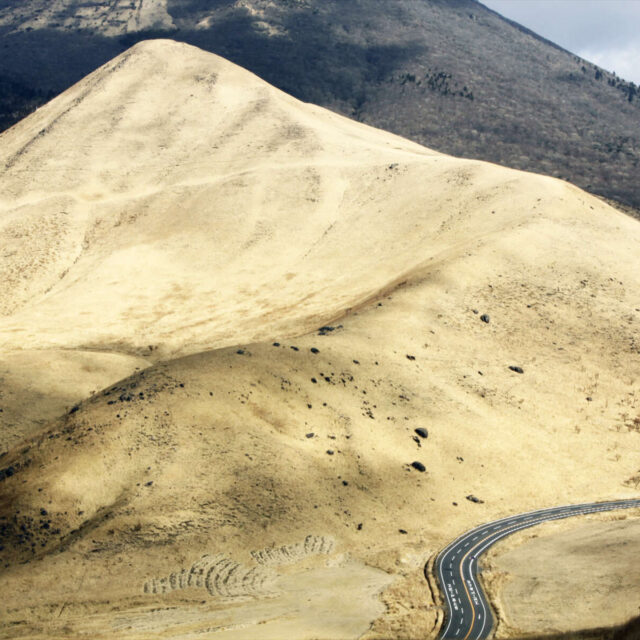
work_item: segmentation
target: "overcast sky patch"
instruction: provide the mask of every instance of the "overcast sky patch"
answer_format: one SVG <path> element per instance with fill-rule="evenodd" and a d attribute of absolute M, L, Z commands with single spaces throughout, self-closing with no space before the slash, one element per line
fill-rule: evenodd
<path fill-rule="evenodd" d="M 610 71 L 627 80 L 640 84 L 640 0 L 481 0 L 483 4 L 506 17 L 517 22 L 568 50 Z"/>

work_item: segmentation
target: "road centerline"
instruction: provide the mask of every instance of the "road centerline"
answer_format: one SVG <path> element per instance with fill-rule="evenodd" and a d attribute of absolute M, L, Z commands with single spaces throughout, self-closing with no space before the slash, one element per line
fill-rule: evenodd
<path fill-rule="evenodd" d="M 640 499 L 622 500 L 572 505 L 548 508 L 503 518 L 474 528 L 460 536 L 447 545 L 438 555 L 435 562 L 435 573 L 445 597 L 447 611 L 445 627 L 439 638 L 459 638 L 460 630 L 468 628 L 463 640 L 481 640 L 488 637 L 493 627 L 494 617 L 486 595 L 478 578 L 478 558 L 490 547 L 500 540 L 518 531 L 546 522 L 575 516 L 614 510 L 640 507 Z M 467 616 L 460 594 L 459 587 L 465 592 L 471 615 Z M 450 577 L 445 579 L 444 570 L 445 564 Z M 455 625 L 456 631 L 452 636 L 448 633 Z M 453 571 L 453 563 L 457 564 L 457 572 Z"/>

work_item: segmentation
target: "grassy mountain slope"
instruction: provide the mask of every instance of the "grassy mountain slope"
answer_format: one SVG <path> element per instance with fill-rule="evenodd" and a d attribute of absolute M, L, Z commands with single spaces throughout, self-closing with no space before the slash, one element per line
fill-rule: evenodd
<path fill-rule="evenodd" d="M 558 503 L 633 496 L 637 461 L 638 279 L 639 223 L 563 181 L 447 156 L 296 100 L 223 59 L 184 44 L 164 40 L 138 44 L 2 135 L 1 222 L 4 292 L 0 337 L 13 405 L 0 453 L 0 567 L 4 591 L 0 637 L 141 638 L 211 636 L 225 638 L 433 637 L 442 617 L 423 577 L 424 562 L 447 541 L 474 524 L 515 512 Z M 44 407 L 40 423 L 29 413 L 20 425 L 20 402 Z M 72 397 L 82 401 L 51 415 Z M 52 361 L 61 383 L 50 383 Z"/>
<path fill-rule="evenodd" d="M 319 104 L 377 127 L 387 129 L 439 151 L 561 177 L 585 189 L 640 209 L 638 183 L 640 97 L 637 87 L 578 58 L 471 0 L 407 0 L 301 1 L 241 0 L 138 0 L 134 2 L 90 3 L 73 0 L 9 2 L 0 7 L 0 34 L 7 54 L 0 63 L 0 72 L 34 90 L 58 92 L 138 40 L 163 33 L 226 57 L 302 100 Z"/>

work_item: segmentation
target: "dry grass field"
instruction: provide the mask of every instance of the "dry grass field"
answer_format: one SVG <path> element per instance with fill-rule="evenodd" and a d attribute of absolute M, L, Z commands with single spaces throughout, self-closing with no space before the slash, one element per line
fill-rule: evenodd
<path fill-rule="evenodd" d="M 444 544 L 473 524 L 548 505 L 637 496 L 640 345 L 638 341 L 640 223 L 563 181 L 444 155 L 289 97 L 248 72 L 212 54 L 167 40 L 136 45 L 0 136 L 0 348 L 0 550 L 2 638 L 422 638 L 435 636 L 442 615 L 422 575 L 424 563 Z"/>

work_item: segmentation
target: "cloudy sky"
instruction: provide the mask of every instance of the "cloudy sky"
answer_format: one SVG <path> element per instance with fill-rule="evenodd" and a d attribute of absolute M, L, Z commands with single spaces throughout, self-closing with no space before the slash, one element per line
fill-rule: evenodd
<path fill-rule="evenodd" d="M 627 80 L 640 84 L 640 0 L 480 0 L 484 5 L 517 22 L 574 53 L 610 71 Z"/>

